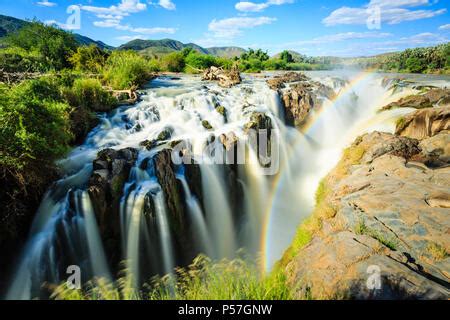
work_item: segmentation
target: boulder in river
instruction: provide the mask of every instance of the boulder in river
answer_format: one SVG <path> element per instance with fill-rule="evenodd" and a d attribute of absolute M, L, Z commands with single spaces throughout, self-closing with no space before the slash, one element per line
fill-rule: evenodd
<path fill-rule="evenodd" d="M 321 107 L 323 98 L 332 99 L 337 95 L 332 88 L 318 82 L 312 80 L 302 73 L 294 72 L 288 72 L 274 77 L 266 81 L 270 89 L 277 90 L 284 108 L 285 121 L 288 125 L 300 127 L 305 124 L 312 109 Z"/>
<path fill-rule="evenodd" d="M 237 84 L 241 83 L 240 73 L 237 67 L 233 67 L 231 70 L 227 71 L 222 68 L 217 67 L 213 66 L 204 71 L 202 78 L 202 80 L 213 81 L 218 81 L 221 87 L 229 88 Z"/>
<path fill-rule="evenodd" d="M 166 127 L 160 132 L 156 138 L 157 139 L 146 140 L 140 143 L 140 147 L 141 146 L 145 147 L 148 151 L 158 146 L 163 144 L 169 140 L 170 140 L 173 134 L 173 128 L 169 127 Z"/>

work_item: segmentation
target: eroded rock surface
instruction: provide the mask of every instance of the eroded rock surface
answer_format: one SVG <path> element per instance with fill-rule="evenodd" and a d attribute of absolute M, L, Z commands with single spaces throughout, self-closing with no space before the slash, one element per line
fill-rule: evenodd
<path fill-rule="evenodd" d="M 446 162 L 450 155 L 448 146 L 449 132 L 444 130 L 422 140 L 376 132 L 362 136 L 346 151 L 340 163 L 323 181 L 322 190 L 324 195 L 312 217 L 315 228 L 305 225 L 301 227 L 303 234 L 310 234 L 312 239 L 298 249 L 289 249 L 282 264 L 288 279 L 288 283 L 294 290 L 296 298 L 404 299 L 408 298 L 429 299 L 448 299 L 450 295 L 450 168 Z"/>
<path fill-rule="evenodd" d="M 450 130 L 450 106 L 448 107 L 439 107 L 422 109 L 417 111 L 402 118 L 398 123 L 396 130 L 396 134 L 410 137 L 418 139 L 422 139 L 427 137 L 431 137 L 443 130 Z"/>
<path fill-rule="evenodd" d="M 402 98 L 383 107 L 381 110 L 388 110 L 396 108 L 414 108 L 419 109 L 430 108 L 436 106 L 450 106 L 450 89 L 432 88 L 426 92 L 421 94 L 412 95 Z"/>

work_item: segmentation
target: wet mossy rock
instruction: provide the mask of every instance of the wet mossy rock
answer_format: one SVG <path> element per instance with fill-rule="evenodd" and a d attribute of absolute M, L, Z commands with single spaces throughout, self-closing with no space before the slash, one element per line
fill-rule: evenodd
<path fill-rule="evenodd" d="M 205 129 L 209 130 L 213 130 L 213 128 L 211 124 L 210 125 L 209 121 L 205 120 L 202 121 L 202 125 Z"/>
<path fill-rule="evenodd" d="M 158 134 L 156 139 L 148 140 L 146 140 L 140 143 L 140 146 L 144 147 L 148 150 L 150 150 L 158 146 L 162 145 L 172 138 L 173 132 L 174 131 L 172 127 L 166 127 Z"/>
<path fill-rule="evenodd" d="M 244 128 L 247 132 L 250 130 L 271 129 L 272 129 L 272 122 L 271 118 L 264 113 L 262 112 L 253 112 L 250 117 L 250 121 L 245 124 Z"/>
<path fill-rule="evenodd" d="M 223 116 L 225 122 L 227 122 L 227 111 L 225 107 L 220 105 L 218 106 L 216 106 L 215 109 L 217 112 Z"/>

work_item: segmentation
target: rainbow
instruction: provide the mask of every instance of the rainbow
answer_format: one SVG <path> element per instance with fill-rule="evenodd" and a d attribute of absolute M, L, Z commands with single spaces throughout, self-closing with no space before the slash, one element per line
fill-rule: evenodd
<path fill-rule="evenodd" d="M 274 210 L 275 198 L 278 193 L 280 184 L 281 186 L 283 174 L 278 174 L 273 181 L 271 190 L 272 190 L 268 206 L 266 211 L 264 214 L 263 225 L 260 242 L 261 262 L 261 272 L 263 273 L 267 272 L 270 268 L 268 256 L 271 240 L 271 231 L 272 221 L 274 214 Z M 306 125 L 302 128 L 301 132 L 305 135 L 311 132 L 319 121 L 326 110 L 344 104 L 339 104 L 338 102 L 351 93 L 356 86 L 374 74 L 373 70 L 366 70 L 355 75 L 347 85 L 336 95 L 334 99 L 330 100 L 322 106 L 322 108 L 312 116 Z M 302 139 L 298 139 L 293 145 L 292 150 L 295 150 L 298 144 L 301 143 Z"/>

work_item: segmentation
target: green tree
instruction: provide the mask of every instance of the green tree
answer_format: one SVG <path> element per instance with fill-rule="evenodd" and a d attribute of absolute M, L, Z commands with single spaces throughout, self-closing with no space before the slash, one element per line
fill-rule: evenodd
<path fill-rule="evenodd" d="M 185 66 L 185 58 L 183 53 L 181 52 L 173 52 L 163 57 L 161 63 L 163 69 L 172 72 L 181 72 L 184 70 Z"/>
<path fill-rule="evenodd" d="M 138 87 L 146 82 L 150 76 L 150 67 L 149 63 L 145 58 L 134 51 L 114 51 L 107 59 L 103 72 L 106 83 L 115 89 L 128 89 L 132 87 Z"/>
<path fill-rule="evenodd" d="M 78 47 L 76 51 L 69 59 L 70 62 L 75 70 L 79 71 L 90 72 L 100 72 L 104 66 L 109 54 L 104 51 L 97 46 L 93 44 L 89 46 L 82 46 Z"/>
<path fill-rule="evenodd" d="M 11 46 L 21 48 L 29 52 L 36 52 L 43 63 L 43 67 L 47 70 L 59 70 L 70 67 L 69 57 L 71 56 L 76 49 L 77 43 L 73 35 L 58 28 L 46 25 L 40 22 L 34 21 L 19 30 L 8 37 L 7 36 L 6 43 Z"/>
<path fill-rule="evenodd" d="M 411 57 L 406 59 L 405 65 L 408 70 L 413 73 L 420 73 L 426 69 L 427 67 L 425 63 L 422 59 L 415 57 Z"/>
<path fill-rule="evenodd" d="M 291 63 L 294 62 L 293 56 L 292 55 L 289 51 L 285 50 L 281 53 L 281 60 L 282 60 L 287 63 Z"/>

